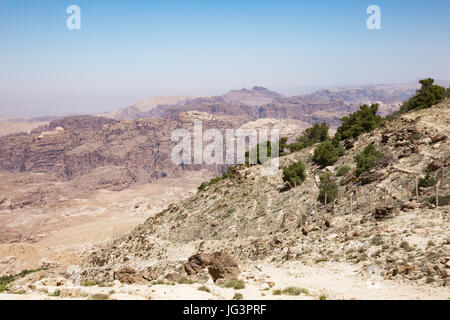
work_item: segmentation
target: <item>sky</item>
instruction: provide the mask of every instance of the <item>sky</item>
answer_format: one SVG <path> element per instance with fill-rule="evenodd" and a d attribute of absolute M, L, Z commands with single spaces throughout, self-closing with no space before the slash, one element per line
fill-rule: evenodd
<path fill-rule="evenodd" d="M 169 1 L 39 0 L 0 0 L 0 118 L 89 113 L 94 114 L 129 106 L 142 99 L 160 95 L 220 95 L 231 89 L 250 88 L 257 84 L 287 95 L 293 95 L 325 87 L 407 82 L 429 77 L 441 80 L 450 80 L 450 0 L 407 1 L 351 0 L 344 1 L 326 0 L 304 1 L 234 1 Z M 365 22 L 370 15 L 365 11 L 369 5 L 379 5 L 381 12 L 381 30 L 369 30 Z M 66 11 L 71 4 L 80 7 L 81 30 L 68 30 L 66 22 L 70 15 Z"/>

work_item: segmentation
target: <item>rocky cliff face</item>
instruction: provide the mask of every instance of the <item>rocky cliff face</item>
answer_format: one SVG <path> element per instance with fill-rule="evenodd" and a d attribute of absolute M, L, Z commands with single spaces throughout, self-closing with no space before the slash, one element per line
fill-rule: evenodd
<path fill-rule="evenodd" d="M 171 163 L 171 150 L 175 144 L 170 140 L 172 131 L 179 128 L 185 128 L 192 131 L 194 121 L 196 117 L 192 115 L 180 115 L 173 120 L 169 121 L 165 119 L 144 119 L 133 121 L 115 120 L 106 118 L 89 116 L 70 117 L 54 121 L 46 126 L 36 129 L 30 134 L 18 134 L 0 138 L 0 169 L 12 172 L 23 172 L 46 173 L 58 176 L 61 180 L 68 180 L 85 175 L 98 173 L 100 168 L 104 168 L 102 176 L 124 175 L 124 181 L 147 182 L 163 177 L 177 177 L 182 170 L 197 170 L 203 167 L 194 165 L 180 166 Z M 240 121 L 217 117 L 202 118 L 204 130 L 211 128 L 233 128 L 239 125 Z M 218 168 L 209 165 L 208 169 L 217 172 Z"/>
<path fill-rule="evenodd" d="M 155 272 L 163 275 L 169 270 L 183 272 L 182 264 L 195 252 L 224 252 L 241 259 L 278 261 L 299 260 L 307 264 L 318 264 L 324 261 L 345 261 L 358 265 L 361 269 L 374 268 L 380 271 L 380 276 L 390 279 L 400 277 L 411 281 L 441 285 L 450 285 L 450 217 L 449 213 L 450 177 L 448 170 L 450 142 L 450 101 L 446 100 L 433 108 L 407 114 L 346 144 L 348 149 L 335 165 L 323 169 L 312 162 L 313 147 L 280 158 L 281 166 L 286 166 L 301 159 L 306 165 L 307 178 L 300 186 L 286 191 L 282 179 L 282 170 L 273 176 L 262 175 L 262 166 L 243 167 L 231 177 L 208 187 L 191 198 L 171 207 L 150 219 L 133 231 L 93 254 L 82 264 L 84 278 L 111 282 L 115 271 L 128 267 L 137 272 Z M 385 160 L 363 175 L 356 177 L 354 157 L 371 143 L 386 155 Z M 319 175 L 329 171 L 338 185 L 339 195 L 335 203 L 322 204 L 317 201 Z M 434 203 L 435 188 L 419 188 L 416 197 L 415 188 L 416 177 L 424 177 L 427 168 L 439 182 L 438 189 L 442 199 L 439 208 Z M 349 173 L 341 177 L 335 175 L 336 169 L 344 164 L 351 168 Z"/>
<path fill-rule="evenodd" d="M 264 118 L 287 119 L 293 119 L 309 123 L 311 127 L 316 123 L 326 122 L 330 127 L 334 128 L 340 125 L 340 119 L 349 113 L 354 111 L 360 107 L 346 106 L 342 101 L 330 101 L 322 99 L 313 100 L 308 97 L 294 97 L 281 99 L 276 102 L 267 104 L 260 106 L 251 106 L 235 102 L 212 101 L 211 99 L 200 99 L 190 100 L 188 104 L 180 106 L 159 106 L 152 111 L 151 115 L 168 119 L 174 119 L 181 113 L 193 110 L 218 115 L 223 115 L 232 116 L 246 121 L 250 121 Z"/>

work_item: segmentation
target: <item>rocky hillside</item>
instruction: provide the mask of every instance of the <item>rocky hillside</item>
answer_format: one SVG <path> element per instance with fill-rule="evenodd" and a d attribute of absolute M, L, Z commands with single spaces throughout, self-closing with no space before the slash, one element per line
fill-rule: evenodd
<path fill-rule="evenodd" d="M 173 206 L 150 219 L 133 231 L 117 239 L 101 250 L 95 252 L 82 263 L 83 278 L 109 282 L 125 273 L 135 280 L 153 279 L 169 272 L 188 273 L 185 263 L 189 257 L 198 252 L 225 252 L 239 260 L 257 260 L 283 263 L 288 260 L 299 260 L 306 264 L 320 264 L 326 261 L 345 261 L 355 264 L 362 270 L 379 270 L 380 275 L 388 279 L 400 278 L 433 285 L 450 285 L 450 174 L 448 170 L 450 142 L 450 102 L 448 99 L 430 109 L 409 113 L 384 124 L 370 133 L 363 134 L 353 141 L 346 141 L 346 152 L 333 166 L 322 168 L 312 162 L 313 147 L 280 158 L 281 168 L 301 159 L 306 165 L 307 178 L 299 187 L 285 190 L 281 169 L 276 176 L 262 175 L 263 166 L 244 167 L 236 171 L 233 176 L 210 186 L 188 199 Z M 369 171 L 356 178 L 354 156 L 371 143 L 386 156 Z M 335 202 L 326 204 L 317 201 L 319 193 L 319 175 L 327 171 L 338 184 L 339 195 Z M 423 187 L 415 188 L 416 178 L 424 178 L 426 169 L 438 180 L 439 206 L 435 204 L 436 187 Z M 336 169 L 344 165 L 350 166 L 350 170 L 345 176 L 336 176 Z"/>

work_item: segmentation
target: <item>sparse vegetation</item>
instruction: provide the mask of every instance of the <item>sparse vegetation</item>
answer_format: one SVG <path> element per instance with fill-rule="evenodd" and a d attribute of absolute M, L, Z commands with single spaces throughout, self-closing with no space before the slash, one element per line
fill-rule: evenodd
<path fill-rule="evenodd" d="M 11 292 L 12 294 L 21 295 L 26 293 L 26 291 L 22 289 L 23 290 L 19 290 Z"/>
<path fill-rule="evenodd" d="M 197 289 L 197 290 L 206 292 L 210 293 L 211 292 L 209 288 L 205 286 L 202 286 Z"/>
<path fill-rule="evenodd" d="M 43 268 L 38 268 L 40 269 L 28 270 L 24 270 L 19 273 L 15 275 L 12 275 L 0 277 L 0 293 L 4 292 L 9 290 L 9 285 L 14 281 L 20 278 L 22 278 L 29 274 L 37 272 L 47 269 Z"/>
<path fill-rule="evenodd" d="M 94 294 L 89 297 L 89 300 L 107 300 L 109 299 L 109 295 L 100 293 L 96 293 L 98 294 Z"/>
<path fill-rule="evenodd" d="M 338 176 L 338 177 L 346 175 L 351 169 L 349 166 L 345 165 L 344 166 L 338 167 L 336 169 L 336 176 Z"/>
<path fill-rule="evenodd" d="M 325 204 L 325 199 L 327 204 L 332 202 L 337 198 L 338 192 L 338 187 L 336 183 L 331 179 L 331 174 L 327 172 L 321 175 L 320 174 L 319 196 L 319 201 Z"/>
<path fill-rule="evenodd" d="M 441 206 L 445 206 L 450 205 L 450 194 L 446 195 L 439 195 L 438 198 L 438 205 Z M 429 198 L 428 197 L 428 202 L 432 204 L 435 204 L 436 202 L 436 198 L 437 197 L 433 196 Z"/>
<path fill-rule="evenodd" d="M 228 281 L 223 285 L 226 288 L 232 288 L 236 290 L 244 289 L 245 287 L 244 281 L 240 280 L 233 279 Z"/>
<path fill-rule="evenodd" d="M 302 135 L 296 139 L 296 142 L 288 145 L 287 144 L 287 148 L 292 152 L 300 151 L 305 148 L 313 145 L 317 143 L 326 141 L 330 138 L 328 133 L 329 127 L 325 122 L 321 124 L 316 124 L 312 127 L 306 129 Z"/>
<path fill-rule="evenodd" d="M 274 289 L 276 290 L 273 290 L 272 294 L 275 295 L 281 295 L 282 294 L 282 290 L 278 289 Z"/>
<path fill-rule="evenodd" d="M 430 176 L 430 174 L 428 171 L 427 174 L 425 178 L 423 178 L 419 179 L 418 186 L 418 187 L 422 188 L 426 188 L 434 186 L 437 184 L 437 181 L 434 177 Z"/>
<path fill-rule="evenodd" d="M 321 295 L 319 298 L 319 300 L 327 300 L 327 299 L 326 295 Z"/>
<path fill-rule="evenodd" d="M 313 159 L 313 161 L 320 165 L 324 166 L 328 166 L 334 164 L 339 158 L 339 153 L 337 149 L 330 141 L 327 141 L 320 143 L 316 148 L 314 152 Z"/>
<path fill-rule="evenodd" d="M 243 298 L 243 294 L 239 293 L 235 293 L 233 297 L 233 300 L 242 300 Z"/>
<path fill-rule="evenodd" d="M 221 176 L 216 177 L 212 179 L 208 182 L 204 182 L 198 187 L 198 191 L 202 191 L 206 189 L 207 187 L 215 184 L 223 180 L 231 177 L 236 169 L 237 168 L 233 166 L 229 166 L 231 167 L 228 167 L 226 172 Z"/>
<path fill-rule="evenodd" d="M 302 161 L 298 161 L 288 166 L 283 168 L 283 181 L 291 188 L 295 187 L 303 182 L 306 177 L 305 166 Z"/>
<path fill-rule="evenodd" d="M 436 281 L 435 280 L 433 277 L 429 276 L 427 277 L 426 278 L 425 282 L 426 284 L 430 284 Z"/>
<path fill-rule="evenodd" d="M 419 81 L 421 88 L 417 90 L 416 94 L 404 103 L 403 104 L 398 112 L 400 114 L 402 114 L 412 110 L 418 110 L 428 108 L 438 103 L 444 99 L 448 95 L 448 91 L 444 87 L 434 84 L 434 79 L 428 78 Z"/>
<path fill-rule="evenodd" d="M 82 286 L 84 286 L 88 287 L 97 285 L 97 282 L 96 281 L 86 280 L 82 282 Z"/>
<path fill-rule="evenodd" d="M 357 164 L 356 175 L 358 176 L 362 173 L 372 168 L 376 161 L 384 157 L 383 153 L 377 150 L 373 144 L 369 144 L 363 151 L 357 155 L 356 155 L 355 159 Z"/>
<path fill-rule="evenodd" d="M 56 289 L 53 293 L 49 294 L 49 296 L 58 297 L 60 296 L 61 292 L 59 289 Z"/>
<path fill-rule="evenodd" d="M 310 294 L 308 290 L 304 288 L 292 287 L 288 287 L 283 290 L 277 289 L 272 291 L 273 295 L 284 295 L 297 296 L 301 294 L 308 295 Z"/>
<path fill-rule="evenodd" d="M 359 110 L 347 116 L 342 118 L 342 125 L 338 128 L 336 133 L 342 141 L 348 138 L 355 138 L 361 134 L 367 132 L 374 130 L 383 120 L 381 116 L 377 115 L 379 104 L 373 104 L 369 107 L 368 105 L 361 105 Z"/>
<path fill-rule="evenodd" d="M 245 161 L 246 165 L 253 164 L 262 164 L 273 158 L 280 156 L 283 156 L 287 154 L 284 150 L 287 146 L 287 137 L 283 137 L 278 140 L 278 144 L 272 143 L 271 141 L 267 141 L 264 143 L 259 144 L 253 149 L 249 152 L 248 150 L 245 154 Z M 254 159 L 251 160 L 255 161 L 256 159 L 256 163 L 250 163 L 250 159 L 253 154 Z M 272 154 L 275 153 L 278 147 L 278 155 Z"/>
<path fill-rule="evenodd" d="M 195 283 L 195 281 L 191 279 L 184 277 L 183 277 L 177 282 L 180 284 L 191 284 Z"/>

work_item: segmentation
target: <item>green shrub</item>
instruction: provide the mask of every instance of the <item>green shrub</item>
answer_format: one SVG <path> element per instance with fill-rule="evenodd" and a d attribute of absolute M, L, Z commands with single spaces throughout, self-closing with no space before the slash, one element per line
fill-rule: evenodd
<path fill-rule="evenodd" d="M 305 166 L 302 161 L 298 161 L 288 166 L 283 168 L 283 180 L 290 188 L 295 187 L 303 182 L 306 177 Z"/>
<path fill-rule="evenodd" d="M 357 166 L 356 173 L 357 176 L 373 167 L 374 163 L 378 160 L 384 157 L 383 153 L 379 152 L 375 147 L 373 144 L 369 144 L 363 151 L 364 152 L 359 153 L 355 158 Z"/>
<path fill-rule="evenodd" d="M 272 292 L 273 295 L 284 295 L 297 296 L 301 294 L 309 295 L 310 294 L 308 290 L 304 288 L 292 287 L 288 287 L 283 290 L 277 289 Z"/>
<path fill-rule="evenodd" d="M 418 186 L 418 187 L 425 188 L 431 187 L 436 185 L 437 184 L 437 180 L 433 177 L 429 175 L 431 174 L 428 172 L 425 178 L 423 178 L 419 179 Z"/>
<path fill-rule="evenodd" d="M 204 182 L 198 187 L 198 191 L 202 191 L 206 189 L 206 187 L 210 186 L 219 182 L 225 179 L 232 177 L 232 176 L 236 169 L 237 168 L 233 166 L 229 166 L 231 167 L 228 167 L 226 172 L 221 176 L 216 177 L 212 179 L 208 182 Z"/>
<path fill-rule="evenodd" d="M 272 294 L 275 295 L 281 295 L 282 294 L 282 290 L 278 289 L 274 290 L 273 290 Z"/>
<path fill-rule="evenodd" d="M 448 95 L 448 91 L 443 87 L 434 84 L 434 79 L 428 78 L 419 81 L 421 88 L 417 90 L 416 94 L 404 103 L 401 107 L 399 111 L 400 114 L 405 113 L 411 110 L 418 110 L 428 108 L 438 103 L 444 99 Z"/>
<path fill-rule="evenodd" d="M 329 127 L 325 122 L 321 124 L 316 124 L 312 127 L 306 129 L 302 135 L 296 139 L 296 142 L 288 145 L 287 148 L 292 152 L 299 151 L 305 148 L 313 145 L 319 142 L 327 141 L 330 138 L 328 133 Z"/>
<path fill-rule="evenodd" d="M 324 166 L 328 166 L 334 164 L 338 159 L 340 155 L 339 150 L 334 146 L 332 142 L 328 141 L 327 141 L 320 143 L 316 148 L 314 152 L 313 161 L 320 165 Z"/>
<path fill-rule="evenodd" d="M 303 288 L 291 287 L 289 287 L 283 290 L 283 294 L 287 295 L 296 296 L 300 295 L 301 294 L 309 295 L 309 291 L 307 289 Z"/>
<path fill-rule="evenodd" d="M 14 281 L 14 277 L 12 276 L 5 276 L 0 278 L 0 293 L 7 291 L 8 291 L 9 287 L 9 284 Z"/>
<path fill-rule="evenodd" d="M 93 286 L 97 285 L 97 282 L 96 281 L 86 280 L 84 282 L 83 280 L 82 286 L 88 286 L 86 287 Z"/>
<path fill-rule="evenodd" d="M 278 140 L 278 146 L 270 141 L 266 141 L 266 142 L 258 145 L 249 152 L 248 150 L 245 154 L 245 164 L 248 165 L 250 164 L 250 156 L 253 152 L 256 156 L 256 164 L 262 164 L 266 162 L 271 159 L 288 154 L 284 150 L 287 146 L 287 137 L 283 137 Z M 278 149 L 278 155 L 274 154 L 277 147 Z M 268 150 L 264 150 L 265 147 Z"/>
<path fill-rule="evenodd" d="M 58 289 L 56 290 L 51 294 L 48 295 L 50 296 L 59 297 L 61 293 L 62 292 Z"/>
<path fill-rule="evenodd" d="M 234 297 L 233 295 L 233 300 L 241 300 L 243 299 L 243 295 L 240 293 L 235 293 Z"/>
<path fill-rule="evenodd" d="M 331 179 L 331 174 L 329 173 L 325 173 L 320 176 L 319 195 L 319 201 L 325 204 L 325 194 L 326 196 L 326 203 L 330 203 L 334 201 L 337 197 L 338 193 L 338 188 L 337 184 L 333 181 Z"/>
<path fill-rule="evenodd" d="M 236 290 L 243 289 L 245 288 L 245 285 L 243 281 L 241 280 L 237 280 L 233 279 L 228 281 L 224 284 L 224 287 L 228 288 L 232 288 Z"/>
<path fill-rule="evenodd" d="M 46 268 L 38 268 L 40 269 L 28 270 L 24 270 L 19 273 L 15 275 L 12 275 L 0 277 L 0 293 L 4 292 L 9 290 L 9 285 L 14 281 L 17 279 L 22 278 L 29 274 L 37 272 L 44 270 L 46 270 Z"/>
<path fill-rule="evenodd" d="M 338 177 L 346 175 L 351 169 L 349 166 L 343 165 L 345 166 L 343 166 L 336 168 L 336 176 L 338 176 Z"/>
<path fill-rule="evenodd" d="M 368 105 L 361 105 L 359 110 L 341 119 L 343 124 L 337 129 L 337 136 L 342 140 L 349 138 L 355 138 L 361 134 L 367 132 L 374 130 L 382 121 L 382 117 L 376 114 L 378 110 L 379 106 L 378 104 L 373 104 L 369 107 Z"/>
<path fill-rule="evenodd" d="M 197 289 L 197 290 L 206 292 L 210 293 L 210 289 L 209 288 L 205 286 L 202 286 Z"/>
<path fill-rule="evenodd" d="M 446 195 L 439 195 L 438 198 L 438 205 L 441 206 L 445 206 L 450 205 L 450 194 Z M 437 197 L 433 196 L 428 199 L 428 201 L 429 203 L 434 204 L 436 203 L 436 198 Z"/>
<path fill-rule="evenodd" d="M 287 143 L 288 139 L 286 137 L 282 137 L 279 141 L 278 143 L 279 151 L 279 156 L 283 156 L 287 154 L 288 153 L 284 150 L 287 149 Z"/>

